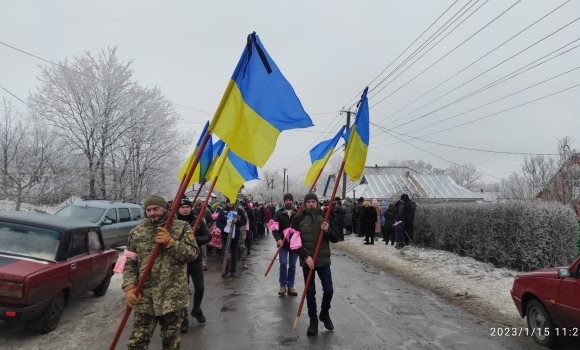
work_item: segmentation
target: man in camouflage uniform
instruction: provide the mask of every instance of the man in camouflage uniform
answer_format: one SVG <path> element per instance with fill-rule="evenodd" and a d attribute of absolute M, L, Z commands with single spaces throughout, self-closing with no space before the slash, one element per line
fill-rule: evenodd
<path fill-rule="evenodd" d="M 135 309 L 132 333 L 128 343 L 128 349 L 147 349 L 152 335 L 158 322 L 161 326 L 162 350 L 179 349 L 181 339 L 179 329 L 183 318 L 182 310 L 189 305 L 189 297 L 187 275 L 187 263 L 196 259 L 200 252 L 191 228 L 188 223 L 178 220 L 173 221 L 169 230 L 165 230 L 163 226 L 167 221 L 169 214 L 167 203 L 161 196 L 151 195 L 145 201 L 144 206 L 146 213 L 146 218 L 130 232 L 127 250 L 137 254 L 137 259 L 127 259 L 124 272 L 122 287 L 126 294 L 126 308 Z M 134 291 L 157 242 L 162 245 L 142 290 L 139 296 L 135 295 Z"/>

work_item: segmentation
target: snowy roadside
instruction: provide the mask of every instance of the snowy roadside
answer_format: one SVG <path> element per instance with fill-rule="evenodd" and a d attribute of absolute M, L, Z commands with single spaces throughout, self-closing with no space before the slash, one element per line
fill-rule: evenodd
<path fill-rule="evenodd" d="M 452 303 L 499 326 L 514 327 L 525 327 L 525 320 L 520 317 L 511 298 L 510 293 L 514 278 L 519 273 L 513 270 L 496 268 L 493 265 L 477 261 L 472 258 L 459 256 L 449 252 L 408 246 L 401 250 L 396 249 L 390 245 L 386 245 L 380 240 L 373 245 L 364 245 L 362 238 L 351 236 L 345 236 L 345 241 L 332 246 L 353 255 L 362 260 L 384 269 L 389 273 L 403 278 L 414 284 L 431 290 L 448 300 Z"/>
<path fill-rule="evenodd" d="M 20 211 L 31 211 L 43 213 L 53 214 L 69 203 L 65 202 L 61 204 L 54 206 L 39 206 L 27 203 L 21 203 Z M 0 200 L 0 211 L 14 211 L 16 207 L 16 202 L 9 200 Z"/>

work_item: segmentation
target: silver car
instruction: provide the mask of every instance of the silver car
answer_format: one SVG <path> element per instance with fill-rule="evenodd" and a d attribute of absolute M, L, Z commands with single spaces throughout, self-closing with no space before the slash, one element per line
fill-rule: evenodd
<path fill-rule="evenodd" d="M 128 240 L 129 232 L 141 222 L 144 216 L 142 207 L 134 203 L 110 201 L 106 200 L 78 200 L 58 211 L 55 215 L 89 221 L 98 225 L 101 229 L 104 245 L 113 247 L 126 245 Z"/>

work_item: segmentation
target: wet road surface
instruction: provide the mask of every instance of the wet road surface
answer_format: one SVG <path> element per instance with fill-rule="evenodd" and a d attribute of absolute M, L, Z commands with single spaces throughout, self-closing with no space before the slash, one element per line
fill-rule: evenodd
<path fill-rule="evenodd" d="M 238 269 L 238 278 L 220 277 L 221 257 L 214 255 L 209 257 L 208 268 L 205 277 L 205 296 L 201 307 L 208 321 L 204 324 L 199 324 L 190 316 L 190 331 L 182 336 L 182 349 L 271 349 L 275 348 L 302 349 L 537 349 L 546 349 L 536 345 L 529 337 L 491 337 L 493 325 L 448 303 L 429 291 L 416 287 L 333 248 L 332 267 L 334 294 L 330 314 L 335 326 L 335 331 L 327 331 L 320 322 L 318 336 L 306 336 L 306 329 L 309 323 L 305 304 L 298 329 L 293 331 L 295 317 L 304 285 L 302 271 L 297 266 L 296 289 L 300 292 L 298 297 L 278 296 L 278 262 L 276 262 L 267 278 L 263 276 L 265 269 L 275 250 L 275 241 L 269 235 L 257 244 L 249 257 L 249 270 Z M 86 349 L 107 349 L 119 321 L 112 323 L 110 328 L 104 332 L 103 340 L 87 345 Z M 117 349 L 125 349 L 132 327 L 132 318 L 122 333 Z M 149 349 L 161 349 L 161 343 L 158 326 Z M 317 278 L 317 301 L 319 309 L 322 292 Z"/>

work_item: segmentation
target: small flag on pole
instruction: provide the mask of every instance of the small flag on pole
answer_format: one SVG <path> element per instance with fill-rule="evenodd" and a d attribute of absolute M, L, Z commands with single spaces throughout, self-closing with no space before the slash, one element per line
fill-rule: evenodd
<path fill-rule="evenodd" d="M 343 137 L 348 144 L 347 147 L 344 171 L 350 176 L 350 181 L 357 181 L 363 173 L 367 155 L 370 136 L 369 132 L 370 128 L 370 119 L 367 95 L 368 87 L 366 87 L 362 95 L 357 112 L 355 122 L 351 128 L 345 133 Z"/>
<path fill-rule="evenodd" d="M 251 180 L 259 179 L 257 167 L 254 165 L 247 162 L 239 157 L 226 147 L 222 153 L 220 161 L 224 162 L 220 172 L 214 171 L 211 177 L 219 176 L 215 186 L 215 188 L 231 200 L 235 200 L 237 194 L 244 183 Z M 219 165 L 215 167 L 219 170 Z"/>
<path fill-rule="evenodd" d="M 213 147 L 212 146 L 212 139 L 211 134 L 209 140 L 204 149 L 198 164 L 188 185 L 188 187 L 194 183 L 201 183 L 206 175 L 209 169 L 212 162 Z M 189 170 L 194 160 L 200 145 L 208 129 L 209 121 L 208 121 L 205 126 L 195 147 L 192 153 L 188 158 L 185 163 L 182 167 L 178 175 L 178 180 L 182 180 Z"/>
<path fill-rule="evenodd" d="M 311 149 L 310 154 L 311 162 L 312 164 L 307 174 L 303 183 L 303 186 L 311 185 L 315 180 L 318 174 L 326 165 L 337 144 L 339 140 L 343 134 L 346 127 L 347 126 L 343 126 L 337 134 L 331 139 L 323 141 Z"/>

